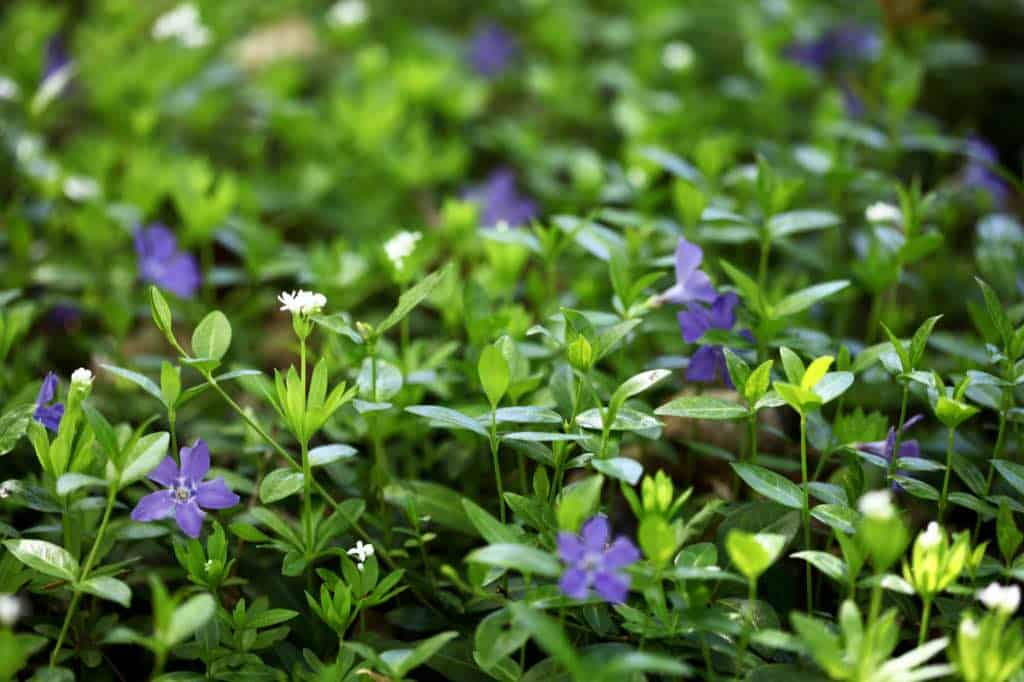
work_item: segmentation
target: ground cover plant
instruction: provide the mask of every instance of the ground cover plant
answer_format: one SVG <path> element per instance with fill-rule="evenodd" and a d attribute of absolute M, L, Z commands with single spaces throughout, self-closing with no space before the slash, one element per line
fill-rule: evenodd
<path fill-rule="evenodd" d="M 514 680 L 1024 681 L 1024 625 L 1018 614 L 1024 570 L 1024 265 L 1017 42 L 1024 9 L 1002 2 L 727 2 L 532 0 L 514 3 L 298 2 L 10 1 L 0 9 L 0 680 Z"/>

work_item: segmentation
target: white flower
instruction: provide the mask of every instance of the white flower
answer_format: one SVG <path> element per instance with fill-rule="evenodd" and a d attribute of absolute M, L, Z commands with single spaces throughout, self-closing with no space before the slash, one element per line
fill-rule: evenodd
<path fill-rule="evenodd" d="M 419 232 L 401 231 L 384 244 L 384 249 L 387 256 L 394 266 L 396 270 L 402 270 L 405 259 L 409 257 L 415 249 L 417 242 L 422 238 L 422 234 Z"/>
<path fill-rule="evenodd" d="M 77 385 L 88 386 L 92 384 L 94 377 L 92 372 L 86 368 L 78 368 L 71 374 L 71 381 L 73 385 Z"/>
<path fill-rule="evenodd" d="M 96 198 L 100 192 L 100 185 L 93 179 L 88 177 L 71 175 L 67 177 L 63 184 L 63 193 L 70 199 L 77 201 L 87 201 Z"/>
<path fill-rule="evenodd" d="M 898 223 L 902 221 L 902 213 L 900 209 L 893 205 L 885 202 L 877 202 L 866 208 L 865 215 L 867 220 L 873 223 Z"/>
<path fill-rule="evenodd" d="M 0 594 L 0 625 L 8 627 L 13 626 L 22 615 L 22 604 L 18 598 L 10 594 Z"/>
<path fill-rule="evenodd" d="M 695 60 L 695 53 L 692 47 L 684 42 L 674 41 L 665 45 L 662 51 L 661 59 L 664 67 L 671 71 L 682 71 L 687 69 L 692 65 Z"/>
<path fill-rule="evenodd" d="M 879 490 L 866 493 L 859 499 L 858 507 L 861 513 L 870 518 L 877 520 L 890 520 L 895 514 L 895 509 L 892 503 L 892 499 L 890 491 L 886 490 Z"/>
<path fill-rule="evenodd" d="M 5 76 L 0 76 L 0 100 L 13 100 L 18 97 L 20 90 L 18 84 L 13 80 Z"/>
<path fill-rule="evenodd" d="M 361 0 L 341 0 L 333 5 L 328 11 L 326 18 L 329 25 L 336 27 L 350 27 L 364 23 L 368 17 L 368 10 L 366 4 Z"/>
<path fill-rule="evenodd" d="M 980 633 L 980 630 L 977 624 L 971 617 L 967 616 L 960 622 L 959 630 L 962 635 L 971 639 L 977 638 Z"/>
<path fill-rule="evenodd" d="M 1008 614 L 1014 613 L 1020 604 L 1021 594 L 1020 588 L 1016 585 L 1003 586 L 996 582 L 994 582 L 977 594 L 978 599 L 988 608 Z"/>
<path fill-rule="evenodd" d="M 283 292 L 278 296 L 278 300 L 282 305 L 280 310 L 303 315 L 307 315 L 319 312 L 325 307 L 327 301 L 324 295 L 318 293 L 302 290 L 295 292 Z"/>
<path fill-rule="evenodd" d="M 930 522 L 925 531 L 918 538 L 918 542 L 923 549 L 930 549 L 939 545 L 942 540 L 942 532 L 941 528 L 937 522 Z"/>
<path fill-rule="evenodd" d="M 206 45 L 210 39 L 210 31 L 202 24 L 198 8 L 192 3 L 185 3 L 160 16 L 153 25 L 152 32 L 153 38 L 158 40 L 175 39 L 184 46 L 188 48 L 197 48 Z"/>
<path fill-rule="evenodd" d="M 14 494 L 22 492 L 23 487 L 20 481 L 16 479 L 10 479 L 0 484 L 0 499 L 5 499 Z"/>
<path fill-rule="evenodd" d="M 358 540 L 356 545 L 348 550 L 347 549 L 347 554 L 356 558 L 357 566 L 358 570 L 362 571 L 364 568 L 364 563 L 368 557 L 373 556 L 375 552 L 373 544 L 365 544 L 360 540 Z"/>

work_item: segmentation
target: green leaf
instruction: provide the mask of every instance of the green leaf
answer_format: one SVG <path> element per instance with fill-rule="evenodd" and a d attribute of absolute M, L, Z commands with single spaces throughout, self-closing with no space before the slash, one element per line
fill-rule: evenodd
<path fill-rule="evenodd" d="M 144 477 L 157 467 L 166 455 L 169 445 L 169 434 L 164 431 L 143 436 L 136 441 L 134 445 L 126 454 L 124 460 L 124 466 L 118 481 L 118 486 L 121 490 L 128 485 Z"/>
<path fill-rule="evenodd" d="M 441 406 L 425 405 L 416 405 L 405 408 L 407 412 L 429 419 L 431 426 L 442 428 L 468 430 L 485 437 L 489 437 L 488 431 L 477 421 L 471 417 L 455 410 Z"/>
<path fill-rule="evenodd" d="M 660 422 L 650 415 L 628 408 L 621 408 L 616 415 L 610 426 L 611 431 L 647 431 L 661 428 Z M 576 421 L 581 427 L 592 430 L 602 430 L 603 424 L 601 411 L 597 408 L 591 408 L 576 416 Z"/>
<path fill-rule="evenodd" d="M 562 569 L 561 563 L 551 554 L 527 545 L 512 543 L 489 544 L 491 545 L 472 551 L 465 560 L 470 563 L 478 563 L 501 568 L 518 570 L 523 573 L 553 577 L 559 575 Z"/>
<path fill-rule="evenodd" d="M 517 406 L 513 407 L 498 408 L 494 413 L 495 419 L 498 423 L 543 424 L 561 424 L 563 420 L 560 414 L 548 408 L 536 406 Z M 481 421 L 490 422 L 490 414 L 480 416 Z"/>
<path fill-rule="evenodd" d="M 411 507 L 416 514 L 429 516 L 435 523 L 471 536 L 476 536 L 476 530 L 468 518 L 462 505 L 462 497 L 450 489 L 442 485 L 425 481 L 399 481 L 385 486 L 383 493 L 384 500 L 404 511 Z"/>
<path fill-rule="evenodd" d="M 840 219 L 836 214 L 827 211 L 817 210 L 797 210 L 775 215 L 768 220 L 768 229 L 773 238 L 785 237 L 794 234 L 820 230 L 839 225 Z"/>
<path fill-rule="evenodd" d="M 260 484 L 259 495 L 262 503 L 267 504 L 284 499 L 302 490 L 304 478 L 303 472 L 288 468 L 281 468 L 273 471 L 264 477 Z"/>
<path fill-rule="evenodd" d="M 308 452 L 310 463 L 312 467 L 324 466 L 333 463 L 342 459 L 347 459 L 357 455 L 357 450 L 353 447 L 346 444 L 333 444 L 316 447 Z"/>
<path fill-rule="evenodd" d="M 974 277 L 982 290 L 987 311 L 991 322 L 1003 343 L 1004 347 L 1008 346 L 1013 334 L 1013 327 L 1007 315 L 997 294 L 985 281 L 978 277 Z"/>
<path fill-rule="evenodd" d="M 756 580 L 780 555 L 787 542 L 786 537 L 780 534 L 768 533 L 761 533 L 753 534 L 733 527 L 728 533 L 725 544 L 731 560 L 738 570 L 749 580 Z"/>
<path fill-rule="evenodd" d="M 163 404 L 163 395 L 158 385 L 147 377 L 139 373 L 123 368 L 105 364 L 101 364 L 100 367 L 116 375 L 133 383 L 155 398 Z"/>
<path fill-rule="evenodd" d="M 385 651 L 381 656 L 392 668 L 396 672 L 399 679 L 404 678 L 414 669 L 428 660 L 450 641 L 458 637 L 459 633 L 454 631 L 446 631 L 420 642 L 411 650 L 406 649 Z"/>
<path fill-rule="evenodd" d="M 821 404 L 826 404 L 843 394 L 853 384 L 854 376 L 851 372 L 830 372 L 824 375 L 822 379 L 816 383 L 812 391 L 818 398 Z"/>
<path fill-rule="evenodd" d="M 1006 460 L 998 459 L 992 459 L 992 464 L 1004 479 L 1008 483 L 1021 494 L 1024 495 L 1024 465 Z"/>
<path fill-rule="evenodd" d="M 478 364 L 478 370 L 479 378 L 492 409 L 495 409 L 508 390 L 510 379 L 510 372 L 508 364 L 501 350 L 496 345 L 487 345 L 481 352 Z"/>
<path fill-rule="evenodd" d="M 115 602 L 126 608 L 130 607 L 131 597 L 131 591 L 128 585 L 120 580 L 109 576 L 96 576 L 77 584 L 76 589 L 110 601 Z"/>
<path fill-rule="evenodd" d="M 4 545 L 12 555 L 24 564 L 37 571 L 49 576 L 70 582 L 75 582 L 79 569 L 78 563 L 71 554 L 62 547 L 46 541 L 30 539 L 5 540 Z"/>
<path fill-rule="evenodd" d="M 749 405 L 754 406 L 758 403 L 768 390 L 770 385 L 771 371 L 773 364 L 773 360 L 767 360 L 756 368 L 749 376 L 742 391 L 744 397 Z"/>
<path fill-rule="evenodd" d="M 1013 517 L 1013 512 L 1005 500 L 999 507 L 996 524 L 997 539 L 999 548 L 1005 562 L 1009 564 L 1015 556 L 1024 536 L 1017 527 Z"/>
<path fill-rule="evenodd" d="M 750 368 L 743 359 L 728 347 L 723 347 L 723 352 L 729 374 L 736 391 L 742 395 L 746 394 L 745 387 L 751 372 Z"/>
<path fill-rule="evenodd" d="M 796 385 L 800 385 L 805 371 L 805 367 L 803 362 L 798 355 L 786 346 L 780 347 L 780 356 L 785 374 L 788 382 Z"/>
<path fill-rule="evenodd" d="M 761 466 L 748 463 L 731 463 L 732 467 L 741 478 L 757 492 L 771 500 L 790 508 L 797 509 L 803 509 L 803 493 L 797 485 L 788 479 Z"/>
<path fill-rule="evenodd" d="M 502 544 L 516 543 L 522 535 L 511 527 L 501 523 L 497 518 L 469 499 L 463 498 L 461 502 L 466 514 L 470 521 L 481 537 L 489 543 Z"/>
<path fill-rule="evenodd" d="M 106 480 L 96 477 L 74 472 L 69 472 L 61 476 L 56 483 L 56 490 L 58 495 L 62 497 L 66 496 L 70 493 L 85 487 L 104 487 L 108 484 Z"/>
<path fill-rule="evenodd" d="M 201 594 L 192 597 L 176 608 L 172 614 L 168 625 L 165 631 L 159 634 L 159 638 L 167 648 L 172 647 L 184 641 L 204 625 L 214 614 L 217 607 L 211 594 Z"/>
<path fill-rule="evenodd" d="M 831 356 L 822 356 L 814 360 L 806 369 L 800 381 L 800 387 L 806 390 L 814 389 L 817 384 L 826 374 L 835 359 Z"/>
<path fill-rule="evenodd" d="M 561 625 L 551 617 L 520 602 L 509 602 L 508 607 L 512 612 L 517 623 L 528 631 L 538 646 L 558 661 L 569 672 L 573 679 L 578 680 L 585 679 L 582 664 L 577 653 Z"/>
<path fill-rule="evenodd" d="M 220 310 L 215 310 L 206 315 L 195 328 L 192 337 L 192 352 L 197 359 L 221 360 L 226 353 L 230 345 L 232 336 L 232 328 L 226 316 Z"/>
<path fill-rule="evenodd" d="M 832 528 L 843 533 L 851 534 L 855 532 L 858 519 L 857 513 L 851 507 L 835 504 L 821 504 L 810 510 L 811 516 Z"/>
<path fill-rule="evenodd" d="M 559 495 L 556 506 L 556 513 L 559 529 L 576 533 L 584 521 L 593 514 L 599 502 L 604 479 L 602 475 L 595 475 L 574 483 L 565 487 Z"/>
<path fill-rule="evenodd" d="M 760 315 L 763 315 L 765 307 L 760 288 L 754 280 L 724 259 L 720 259 L 719 262 L 722 268 L 734 283 L 739 290 L 745 302 L 753 310 Z"/>
<path fill-rule="evenodd" d="M 440 284 L 442 280 L 452 269 L 452 265 L 448 264 L 424 278 L 417 284 L 400 295 L 397 305 L 389 314 L 376 328 L 376 334 L 381 335 L 403 319 L 417 306 L 430 295 L 435 288 Z"/>
<path fill-rule="evenodd" d="M 661 406 L 655 410 L 655 415 L 664 416 L 685 417 L 699 419 L 724 420 L 733 420 L 748 417 L 749 411 L 746 407 L 733 402 L 707 396 L 688 396 L 675 399 Z"/>
<path fill-rule="evenodd" d="M 793 554 L 790 556 L 806 561 L 826 575 L 838 582 L 845 583 L 848 579 L 848 571 L 846 565 L 842 560 L 835 556 L 826 552 L 818 551 L 801 551 Z"/>
<path fill-rule="evenodd" d="M 177 343 L 173 335 L 173 325 L 172 314 L 168 305 L 164 297 L 156 286 L 150 285 L 149 290 L 151 313 L 154 323 L 170 342 L 173 347 Z"/>
<path fill-rule="evenodd" d="M 911 341 L 910 348 L 910 359 L 912 368 L 917 366 L 920 362 L 922 358 L 929 338 L 935 325 L 942 317 L 942 315 L 936 315 L 925 320 L 916 331 Z"/>
<path fill-rule="evenodd" d="M 631 485 L 635 485 L 643 474 L 643 467 L 641 463 L 633 459 L 625 457 L 616 457 L 605 459 L 600 459 L 596 457 L 590 460 L 590 465 L 597 471 L 615 479 L 627 482 Z"/>
<path fill-rule="evenodd" d="M 13 408 L 0 416 L 0 456 L 4 455 L 13 450 L 20 438 L 25 435 L 32 417 L 34 405 L 28 404 Z"/>
<path fill-rule="evenodd" d="M 609 407 L 616 413 L 626 400 L 647 390 L 671 375 L 671 371 L 662 369 L 656 369 L 634 375 L 621 384 L 612 396 L 609 402 Z"/>
<path fill-rule="evenodd" d="M 789 316 L 803 311 L 820 301 L 833 295 L 849 286 L 850 282 L 846 280 L 836 280 L 812 286 L 798 291 L 785 297 L 770 309 L 772 319 Z"/>

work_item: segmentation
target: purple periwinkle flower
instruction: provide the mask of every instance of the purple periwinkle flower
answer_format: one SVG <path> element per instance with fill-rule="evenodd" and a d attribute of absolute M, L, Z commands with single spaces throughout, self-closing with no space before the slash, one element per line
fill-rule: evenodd
<path fill-rule="evenodd" d="M 45 55 L 42 74 L 41 81 L 45 81 L 59 71 L 69 65 L 70 59 L 63 37 L 59 34 L 55 34 L 47 40 L 45 47 Z"/>
<path fill-rule="evenodd" d="M 684 341 L 691 344 L 699 341 L 706 332 L 712 329 L 731 330 L 736 322 L 735 308 L 738 302 L 738 297 L 735 293 L 730 292 L 718 295 L 711 301 L 710 307 L 696 302 L 692 303 L 684 310 L 679 312 L 677 316 Z M 703 345 L 691 356 L 686 373 L 686 378 L 691 381 L 712 383 L 720 375 L 731 389 L 732 385 L 727 369 L 723 348 L 719 345 Z"/>
<path fill-rule="evenodd" d="M 480 206 L 482 213 L 482 224 L 486 227 L 496 227 L 501 226 L 518 227 L 532 220 L 537 214 L 537 207 L 534 201 L 520 193 L 514 171 L 507 168 L 502 168 L 492 173 L 482 184 L 471 187 L 466 193 L 466 198 Z"/>
<path fill-rule="evenodd" d="M 50 431 L 57 432 L 59 425 L 64 413 L 64 405 L 61 403 L 47 404 L 53 401 L 58 384 L 58 376 L 52 372 L 48 372 L 43 381 L 36 398 L 33 418 Z"/>
<path fill-rule="evenodd" d="M 190 254 L 178 249 L 177 241 L 173 233 L 165 226 L 159 223 L 155 223 L 145 228 L 138 228 L 134 234 L 134 241 L 138 259 L 140 275 L 143 281 L 154 284 L 183 298 L 193 297 L 200 285 L 200 275 L 197 260 Z"/>
<path fill-rule="evenodd" d="M 506 70 L 510 63 L 518 53 L 518 44 L 514 37 L 497 24 L 489 23 L 479 28 L 470 39 L 467 56 L 470 65 L 477 73 L 486 78 L 494 78 Z"/>
<path fill-rule="evenodd" d="M 709 303 L 715 299 L 716 293 L 706 273 L 699 269 L 703 258 L 702 248 L 680 237 L 675 252 L 675 263 L 676 283 L 659 297 L 661 301 L 684 305 L 697 301 Z"/>
<path fill-rule="evenodd" d="M 596 515 L 583 524 L 580 535 L 564 532 L 558 534 L 558 555 L 567 566 L 559 582 L 559 588 L 565 595 L 575 599 L 585 599 L 592 589 L 606 602 L 623 604 L 628 594 L 631 576 L 621 570 L 640 559 L 640 554 L 633 542 L 624 536 L 617 537 L 610 545 L 610 527 L 606 515 Z"/>
<path fill-rule="evenodd" d="M 860 443 L 859 449 L 883 458 L 888 462 L 891 461 L 894 453 L 897 429 L 890 427 L 885 440 Z M 899 459 L 920 458 L 920 448 L 917 439 L 901 440 L 898 457 Z M 901 432 L 904 432 L 922 419 L 922 415 L 918 414 L 911 417 L 904 422 Z M 901 489 L 899 483 L 893 482 L 892 486 L 894 490 Z M 896 475 L 905 475 L 906 471 L 898 470 Z"/>
<path fill-rule="evenodd" d="M 873 59 L 879 53 L 881 41 L 876 31 L 870 27 L 851 24 L 836 27 L 829 30 L 816 39 L 790 43 L 784 50 L 784 56 L 807 68 L 821 72 L 834 65 Z"/>
<path fill-rule="evenodd" d="M 989 195 L 996 206 L 1004 206 L 1009 194 L 1009 189 L 1006 182 L 992 168 L 999 163 L 998 153 L 994 146 L 982 138 L 975 136 L 967 139 L 965 152 L 969 158 L 964 168 L 962 182 L 964 186 L 984 191 Z"/>
<path fill-rule="evenodd" d="M 206 509 L 224 509 L 237 505 L 241 498 L 229 489 L 222 478 L 203 481 L 210 467 L 210 455 L 206 443 L 199 438 L 191 447 L 183 447 L 180 451 L 180 469 L 173 457 L 167 456 L 147 477 L 165 488 L 149 494 L 142 498 L 131 512 L 131 518 L 136 521 L 146 522 L 160 520 L 174 516 L 179 527 L 187 536 L 195 538 L 199 536 Z"/>

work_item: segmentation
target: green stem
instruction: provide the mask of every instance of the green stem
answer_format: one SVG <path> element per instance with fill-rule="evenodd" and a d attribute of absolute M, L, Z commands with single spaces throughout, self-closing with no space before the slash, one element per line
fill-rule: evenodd
<path fill-rule="evenodd" d="M 768 261 L 771 248 L 771 240 L 768 238 L 762 238 L 760 246 L 760 250 L 758 270 L 758 286 L 759 290 L 764 291 L 767 272 Z"/>
<path fill-rule="evenodd" d="M 908 403 L 909 392 L 909 388 L 908 384 L 904 383 L 901 400 L 900 414 L 895 433 L 895 438 L 892 452 L 890 458 L 888 470 L 888 479 L 891 480 L 896 475 L 897 465 L 902 438 L 903 429 L 905 422 Z"/>
<path fill-rule="evenodd" d="M 950 479 L 953 450 L 954 435 L 955 429 L 952 427 L 948 429 L 947 455 L 946 460 L 946 469 L 944 475 L 942 489 L 938 507 L 938 521 L 940 524 L 943 520 L 946 504 Z"/>
<path fill-rule="evenodd" d="M 930 613 L 932 602 L 930 598 L 925 598 L 923 604 L 922 616 L 918 638 L 918 646 L 923 645 L 927 636 Z"/>
<path fill-rule="evenodd" d="M 500 463 L 498 455 L 498 449 L 496 411 L 492 410 L 491 415 L 490 446 L 497 490 L 499 499 L 500 520 L 504 523 L 506 518 L 504 495 Z"/>
<path fill-rule="evenodd" d="M 755 607 L 757 599 L 757 583 L 755 579 L 748 580 L 748 595 L 747 610 L 736 659 L 736 678 L 738 681 L 741 669 L 742 671 L 743 661 L 748 645 L 750 636 L 754 628 L 754 619 Z"/>
<path fill-rule="evenodd" d="M 871 344 L 875 339 L 881 316 L 882 300 L 882 296 L 881 292 L 876 292 L 873 296 L 869 314 L 869 318 L 866 333 L 866 343 Z"/>
<path fill-rule="evenodd" d="M 79 583 L 86 581 L 90 571 L 96 559 L 98 550 L 102 542 L 111 514 L 116 496 L 116 489 L 111 487 L 108 492 L 107 501 L 99 528 L 95 540 L 77 581 Z M 65 616 L 62 627 L 50 658 L 50 667 L 56 666 L 57 658 L 67 633 L 81 596 L 81 591 L 75 589 L 70 605 Z"/>
<path fill-rule="evenodd" d="M 806 416 L 801 413 L 800 423 L 801 469 L 803 495 L 802 506 L 802 512 L 804 543 L 806 551 L 811 549 L 808 473 L 806 427 Z M 813 612 L 813 595 L 811 566 L 810 562 L 805 562 L 806 603 L 808 613 Z"/>
<path fill-rule="evenodd" d="M 176 433 L 176 412 L 174 408 L 168 408 L 168 419 L 171 444 L 171 453 L 177 453 L 178 451 Z"/>

